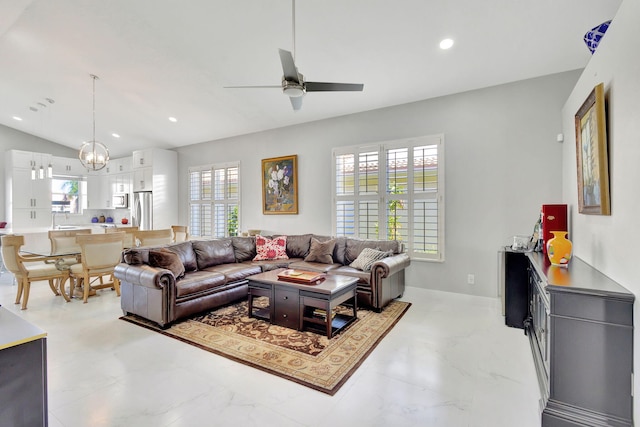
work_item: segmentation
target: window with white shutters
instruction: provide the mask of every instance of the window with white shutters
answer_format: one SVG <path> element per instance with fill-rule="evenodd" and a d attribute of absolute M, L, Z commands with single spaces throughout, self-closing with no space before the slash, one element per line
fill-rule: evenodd
<path fill-rule="evenodd" d="M 402 241 L 412 258 L 444 261 L 444 158 L 443 135 L 435 135 L 383 143 L 373 146 L 335 148 L 333 152 L 334 208 L 333 221 L 335 234 L 339 236 L 351 236 L 369 239 L 396 239 Z"/>
<path fill-rule="evenodd" d="M 189 168 L 190 220 L 190 232 L 192 236 L 217 238 L 237 235 L 239 228 L 240 191 L 239 174 L 239 163 L 227 163 L 198 167 Z"/>

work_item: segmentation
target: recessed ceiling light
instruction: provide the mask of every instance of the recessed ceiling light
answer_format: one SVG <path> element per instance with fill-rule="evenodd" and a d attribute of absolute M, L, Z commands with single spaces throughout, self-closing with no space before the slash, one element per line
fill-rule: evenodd
<path fill-rule="evenodd" d="M 169 117 L 168 120 L 174 123 L 178 121 L 177 120 L 175 117 Z"/>
<path fill-rule="evenodd" d="M 454 42 L 452 39 L 448 38 L 446 38 L 441 41 L 439 45 L 441 49 L 445 50 L 450 48 L 453 46 Z"/>
<path fill-rule="evenodd" d="M 120 138 L 120 135 L 116 133 L 112 133 L 112 136 L 116 138 Z"/>
<path fill-rule="evenodd" d="M 13 116 L 12 118 L 17 121 L 21 121 L 23 120 L 22 118 L 17 116 Z"/>

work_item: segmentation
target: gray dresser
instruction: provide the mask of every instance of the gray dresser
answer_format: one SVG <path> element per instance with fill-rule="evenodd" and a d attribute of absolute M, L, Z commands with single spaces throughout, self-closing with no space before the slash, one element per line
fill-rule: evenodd
<path fill-rule="evenodd" d="M 534 359 L 542 393 L 542 427 L 609 426 L 633 426 L 633 313 L 634 295 L 618 284 L 578 258 L 573 257 L 568 268 L 552 266 L 542 253 L 528 253 L 529 264 L 529 302 L 528 315 L 524 322 L 525 329 L 530 339 Z"/>
<path fill-rule="evenodd" d="M 0 306 L 0 425 L 15 427 L 44 427 L 48 426 L 47 392 L 46 332 Z"/>

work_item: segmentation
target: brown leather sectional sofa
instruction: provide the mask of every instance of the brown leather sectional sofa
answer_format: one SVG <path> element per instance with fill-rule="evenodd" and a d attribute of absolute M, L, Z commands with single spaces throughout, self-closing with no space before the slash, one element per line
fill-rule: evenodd
<path fill-rule="evenodd" d="M 397 241 L 367 240 L 338 237 L 332 255 L 332 263 L 309 262 L 304 260 L 310 250 L 312 238 L 325 242 L 331 237 L 306 234 L 304 235 L 287 235 L 286 252 L 289 259 L 252 261 L 256 254 L 255 237 L 237 237 L 209 240 L 194 240 L 161 246 L 177 254 L 185 270 L 184 276 L 177 279 L 171 270 L 150 265 L 149 258 L 150 251 L 158 251 L 161 247 L 146 247 L 130 249 L 123 253 L 123 262 L 116 267 L 114 274 L 121 282 L 121 305 L 123 312 L 135 314 L 165 327 L 175 321 L 193 314 L 221 306 L 248 297 L 247 277 L 264 271 L 282 267 L 358 277 L 358 305 L 371 308 L 379 311 L 392 300 L 402 296 L 405 287 L 403 270 L 411 263 L 408 254 L 404 253 L 402 243 Z M 385 251 L 391 251 L 392 255 L 373 263 L 371 271 L 363 271 L 349 266 L 360 254 L 365 247 Z"/>

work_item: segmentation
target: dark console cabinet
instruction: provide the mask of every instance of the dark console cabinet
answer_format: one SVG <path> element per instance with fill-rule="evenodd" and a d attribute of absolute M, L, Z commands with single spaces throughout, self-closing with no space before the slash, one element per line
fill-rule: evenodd
<path fill-rule="evenodd" d="M 527 273 L 529 262 L 525 252 L 521 251 L 515 251 L 505 247 L 504 256 L 504 263 L 505 323 L 507 326 L 524 329 L 524 322 L 528 315 L 528 306 L 529 302 Z"/>
<path fill-rule="evenodd" d="M 634 295 L 578 258 L 573 258 L 568 268 L 551 266 L 546 257 L 539 253 L 528 253 L 529 264 L 529 311 L 525 326 L 531 342 L 532 351 L 542 390 L 542 427 L 605 426 L 633 426 L 632 392 L 633 372 L 633 313 Z"/>
<path fill-rule="evenodd" d="M 0 425 L 16 427 L 39 427 L 48 425 L 47 398 L 46 339 L 46 333 L 0 306 Z"/>

